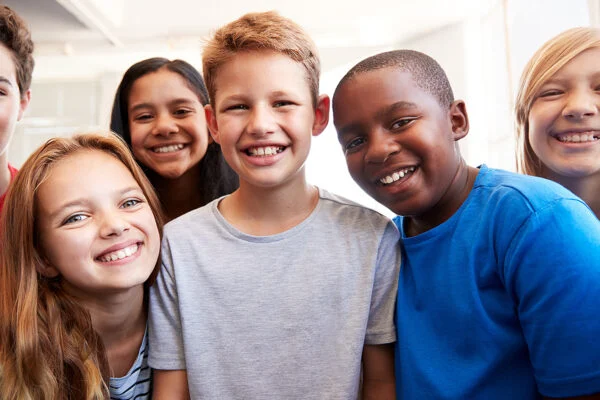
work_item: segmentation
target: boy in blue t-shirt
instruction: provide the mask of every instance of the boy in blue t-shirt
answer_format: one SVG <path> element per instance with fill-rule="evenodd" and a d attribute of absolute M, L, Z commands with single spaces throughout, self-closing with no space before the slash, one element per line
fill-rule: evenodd
<path fill-rule="evenodd" d="M 367 193 L 399 215 L 395 220 L 403 240 L 403 259 L 399 280 L 396 317 L 398 336 L 395 355 L 397 395 L 398 399 L 486 399 L 599 398 L 600 388 L 600 307 L 600 223 L 588 207 L 569 191 L 550 181 L 488 168 L 484 165 L 478 168 L 469 167 L 462 158 L 457 141 L 467 135 L 469 126 L 465 103 L 454 99 L 447 77 L 435 60 L 417 51 L 400 50 L 379 54 L 364 60 L 351 69 L 338 85 L 333 98 L 334 121 L 351 175 Z"/>

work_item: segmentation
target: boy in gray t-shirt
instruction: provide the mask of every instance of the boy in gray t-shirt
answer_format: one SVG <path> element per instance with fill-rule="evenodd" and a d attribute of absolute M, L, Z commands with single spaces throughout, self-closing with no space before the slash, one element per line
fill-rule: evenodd
<path fill-rule="evenodd" d="M 382 215 L 312 186 L 306 183 L 304 167 L 312 136 L 320 134 L 328 123 L 330 100 L 326 95 L 318 95 L 319 62 L 314 44 L 297 24 L 272 12 L 248 14 L 218 30 L 203 52 L 203 67 L 211 102 L 205 111 L 213 139 L 219 143 L 227 161 L 240 177 L 240 190 L 174 220 L 165 229 L 163 245 L 163 267 L 150 296 L 150 366 L 155 369 L 154 397 L 164 399 L 193 398 L 222 399 L 357 399 L 362 363 L 363 371 L 363 399 L 394 399 L 393 343 L 396 338 L 393 318 L 400 256 L 397 229 Z"/>

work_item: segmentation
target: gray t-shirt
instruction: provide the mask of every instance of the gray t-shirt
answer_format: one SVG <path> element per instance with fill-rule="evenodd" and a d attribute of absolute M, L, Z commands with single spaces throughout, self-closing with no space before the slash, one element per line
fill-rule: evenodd
<path fill-rule="evenodd" d="M 376 212 L 321 190 L 319 202 L 309 217 L 298 225 L 282 233 L 269 236 L 253 236 L 241 232 L 229 224 L 218 211 L 218 199 L 171 222 L 165 228 L 162 250 L 162 269 L 151 290 L 150 307 L 150 364 L 152 368 L 165 370 L 186 369 L 191 399 L 353 399 L 357 396 L 363 345 L 393 343 L 396 337 L 393 319 L 400 259 L 399 234 L 391 221 Z"/>

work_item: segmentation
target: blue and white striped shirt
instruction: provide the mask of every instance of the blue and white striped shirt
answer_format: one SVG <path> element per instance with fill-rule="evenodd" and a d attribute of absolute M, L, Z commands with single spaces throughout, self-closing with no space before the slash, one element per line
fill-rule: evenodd
<path fill-rule="evenodd" d="M 110 396 L 111 400 L 146 400 L 151 398 L 152 386 L 152 371 L 148 364 L 148 356 L 147 329 L 139 350 L 138 357 L 126 375 L 122 377 L 117 377 L 110 378 Z"/>

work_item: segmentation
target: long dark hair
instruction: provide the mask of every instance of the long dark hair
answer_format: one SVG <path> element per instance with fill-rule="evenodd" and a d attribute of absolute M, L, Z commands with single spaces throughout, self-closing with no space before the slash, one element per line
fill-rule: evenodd
<path fill-rule="evenodd" d="M 147 74 L 155 72 L 163 68 L 178 74 L 185 79 L 189 87 L 198 97 L 202 105 L 208 104 L 208 95 L 206 87 L 201 75 L 193 66 L 182 60 L 171 60 L 157 57 L 141 61 L 131 66 L 125 73 L 115 95 L 111 117 L 110 127 L 113 132 L 122 137 L 131 149 L 131 141 L 128 112 L 128 100 L 133 85 L 136 80 Z M 237 175 L 228 165 L 222 155 L 220 146 L 213 141 L 208 147 L 205 155 L 198 165 L 200 172 L 199 190 L 204 204 L 224 195 L 231 193 L 239 187 L 239 181 Z M 149 169 L 140 163 L 146 172 Z M 149 179 L 154 185 L 150 174 Z"/>

